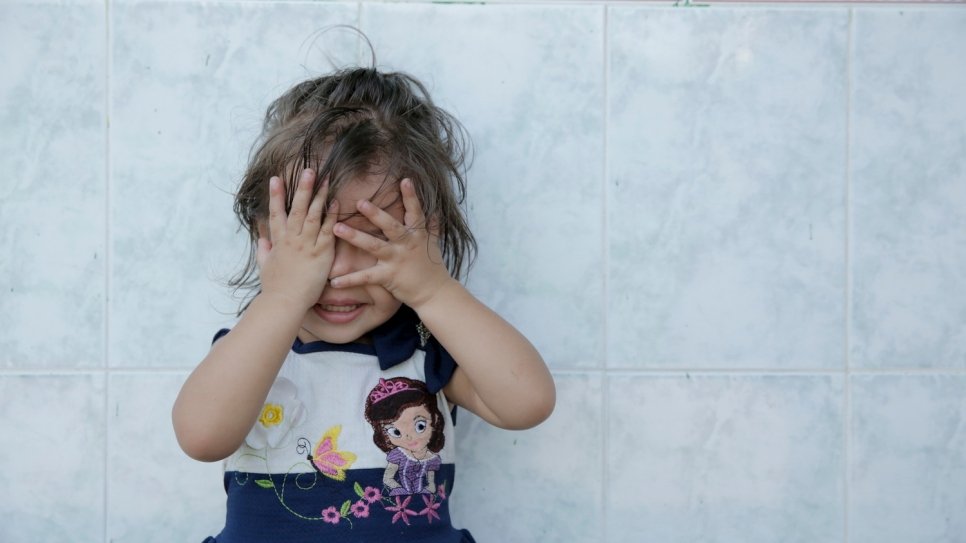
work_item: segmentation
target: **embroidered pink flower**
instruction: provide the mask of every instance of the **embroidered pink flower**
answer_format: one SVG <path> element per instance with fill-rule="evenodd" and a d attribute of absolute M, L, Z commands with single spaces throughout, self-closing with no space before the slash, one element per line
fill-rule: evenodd
<path fill-rule="evenodd" d="M 365 501 L 370 504 L 379 501 L 382 497 L 381 490 L 373 487 L 366 487 L 363 496 L 362 496 Z"/>
<path fill-rule="evenodd" d="M 440 519 L 440 517 L 437 511 L 440 507 L 441 503 L 435 503 L 434 495 L 423 495 L 422 497 L 425 504 L 426 508 L 419 512 L 419 516 L 427 516 L 429 523 L 432 523 L 433 518 Z"/>
<path fill-rule="evenodd" d="M 396 506 L 391 506 L 384 508 L 388 511 L 395 513 L 392 519 L 392 523 L 394 524 L 401 519 L 405 524 L 409 525 L 409 515 L 417 515 L 416 511 L 407 508 L 413 496 L 407 496 L 403 501 L 400 496 L 396 496 Z"/>
<path fill-rule="evenodd" d="M 364 500 L 359 500 L 352 505 L 350 509 L 353 515 L 357 518 L 365 518 L 369 517 L 369 506 Z"/>
<path fill-rule="evenodd" d="M 446 499 L 446 495 L 445 482 L 443 484 L 439 485 L 438 489 L 437 494 L 441 500 L 445 500 Z"/>
<path fill-rule="evenodd" d="M 341 518 L 339 511 L 333 506 L 327 508 L 322 511 L 322 517 L 323 521 L 333 524 L 338 524 Z"/>

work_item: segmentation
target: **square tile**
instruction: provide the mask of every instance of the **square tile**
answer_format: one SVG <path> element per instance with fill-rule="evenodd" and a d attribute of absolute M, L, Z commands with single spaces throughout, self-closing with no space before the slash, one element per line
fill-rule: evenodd
<path fill-rule="evenodd" d="M 98 374 L 42 375 L 2 374 L 0 378 L 0 406 L 4 415 L 0 420 L 0 477 L 0 485 L 4 490 L 4 499 L 0 500 L 0 514 L 5 520 L 0 525 L 0 541 L 11 542 L 56 541 L 104 541 L 104 466 L 105 422 L 104 377 Z"/>
<path fill-rule="evenodd" d="M 966 415 L 966 375 L 935 375 L 858 375 L 851 378 L 852 435 L 851 474 L 849 502 L 849 543 L 891 543 L 966 542 Z"/>
<path fill-rule="evenodd" d="M 494 428 L 465 410 L 459 412 L 456 426 L 458 439 L 457 475 L 452 504 L 455 526 L 469 529 L 477 540 L 509 543 L 554 542 L 566 543 L 602 541 L 602 490 L 604 483 L 600 478 L 603 459 L 602 378 L 600 374 L 565 373 L 555 375 L 558 398 L 554 414 L 542 425 L 528 431 L 514 432 Z"/>
<path fill-rule="evenodd" d="M 966 368 L 966 300 L 961 294 L 966 288 L 966 115 L 966 64 L 962 61 L 966 43 L 966 12 L 960 9 L 900 10 L 857 10 L 855 16 L 852 101 L 851 282 L 852 286 L 850 364 L 866 368 Z"/>
<path fill-rule="evenodd" d="M 841 543 L 844 531 L 843 378 L 824 375 L 652 375 L 612 374 L 608 380 L 607 471 L 604 493 L 608 541 L 634 543 L 683 541 Z"/>
<path fill-rule="evenodd" d="M 104 365 L 106 130 L 105 100 L 106 52 L 105 4 L 101 1 L 59 3 L 7 2 L 0 4 L 0 64 L 4 72 L 0 82 L 0 165 L 7 174 L 0 186 L 0 277 L 4 278 L 0 294 L 0 368 L 80 368 Z"/>
<path fill-rule="evenodd" d="M 603 291 L 602 195 L 603 191 L 603 8 L 599 6 L 432 5 L 365 3 L 361 12 L 362 29 L 371 38 L 379 66 L 412 73 L 426 84 L 436 103 L 454 114 L 468 129 L 476 155 L 468 177 L 468 215 L 479 244 L 479 257 L 469 279 L 470 290 L 528 335 L 552 367 L 596 367 L 602 365 Z"/>
<path fill-rule="evenodd" d="M 200 542 L 209 535 L 217 535 L 224 525 L 226 497 L 224 489 L 222 462 L 204 463 L 193 460 L 182 452 L 176 440 L 171 419 L 171 409 L 187 374 L 117 373 L 111 375 L 109 383 L 109 412 L 110 438 L 107 452 L 109 471 L 107 482 L 109 500 L 107 526 L 109 541 L 138 543 L 182 541 Z"/>
<path fill-rule="evenodd" d="M 608 263 L 608 366 L 621 368 L 668 367 L 825 369 L 845 365 L 845 210 L 847 10 L 841 9 L 776 10 L 762 9 L 693 10 L 613 7 L 608 10 Z"/>
<path fill-rule="evenodd" d="M 111 273 L 111 365 L 116 366 L 191 367 L 204 354 L 215 331 L 231 319 L 238 306 L 222 285 L 239 270 L 249 251 L 232 213 L 232 194 L 243 174 L 249 149 L 256 138 L 268 104 L 295 83 L 328 69 L 327 53 L 337 62 L 356 62 L 356 37 L 347 32 L 318 33 L 329 24 L 357 24 L 357 5 L 349 4 L 211 2 L 207 3 L 147 2 L 117 5 L 112 11 L 113 47 L 111 148 L 113 159 L 111 222 L 113 257 Z"/>

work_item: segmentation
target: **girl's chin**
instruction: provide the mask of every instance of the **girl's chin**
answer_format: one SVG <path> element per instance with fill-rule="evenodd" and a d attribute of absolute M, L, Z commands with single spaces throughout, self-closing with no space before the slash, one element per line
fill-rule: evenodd
<path fill-rule="evenodd" d="M 347 333 L 343 334 L 335 333 L 331 330 L 326 330 L 324 333 L 317 330 L 311 330 L 315 327 L 309 327 L 303 326 L 299 333 L 297 334 L 302 343 L 310 343 L 318 341 L 324 341 L 331 344 L 339 345 L 352 343 L 371 344 L 371 339 L 367 333 L 357 337 L 354 333 Z"/>

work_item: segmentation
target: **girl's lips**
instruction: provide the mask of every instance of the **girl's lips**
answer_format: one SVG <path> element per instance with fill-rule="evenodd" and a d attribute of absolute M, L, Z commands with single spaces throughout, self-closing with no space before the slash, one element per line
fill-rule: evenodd
<path fill-rule="evenodd" d="M 360 315 L 364 309 L 365 305 L 357 303 L 339 303 L 337 304 L 317 304 L 313 307 L 313 311 L 321 318 L 327 322 L 334 324 L 344 324 L 352 321 Z"/>

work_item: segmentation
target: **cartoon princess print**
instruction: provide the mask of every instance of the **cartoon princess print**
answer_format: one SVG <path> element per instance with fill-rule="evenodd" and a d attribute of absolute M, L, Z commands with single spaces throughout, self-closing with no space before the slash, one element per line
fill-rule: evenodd
<path fill-rule="evenodd" d="M 444 447 L 444 419 L 437 405 L 435 396 L 429 393 L 424 383 L 403 377 L 379 380 L 379 384 L 371 390 L 366 402 L 365 415 L 373 429 L 373 442 L 387 454 L 388 465 L 384 474 L 383 481 L 391 496 L 423 494 L 434 494 L 436 490 L 435 476 L 442 464 L 438 452 Z"/>

